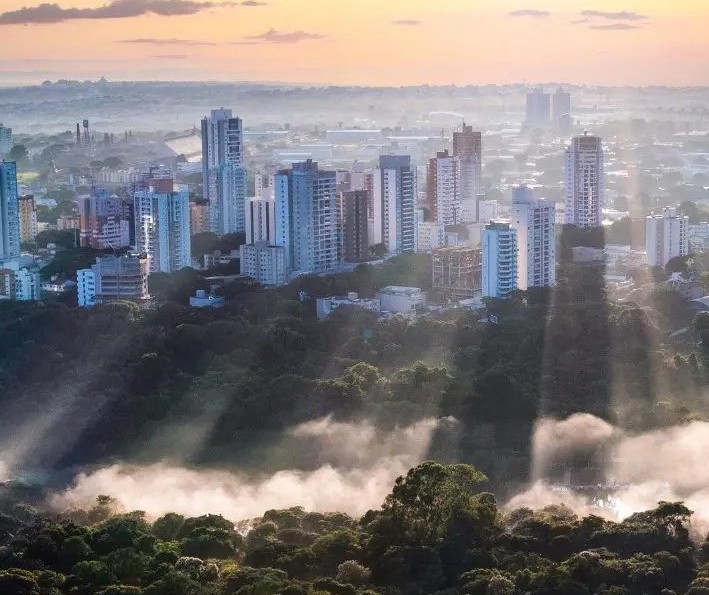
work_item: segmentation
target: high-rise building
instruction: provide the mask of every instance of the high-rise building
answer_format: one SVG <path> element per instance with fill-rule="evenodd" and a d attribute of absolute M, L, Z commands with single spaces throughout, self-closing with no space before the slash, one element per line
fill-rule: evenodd
<path fill-rule="evenodd" d="M 676 209 L 667 207 L 659 214 L 647 215 L 646 222 L 646 252 L 647 262 L 649 266 L 665 267 L 672 258 L 689 255 L 689 244 L 688 235 L 689 221 L 688 217 L 677 213 Z"/>
<path fill-rule="evenodd" d="M 88 269 L 77 270 L 77 286 L 78 306 L 83 307 L 88 307 L 98 304 L 103 304 L 118 300 L 124 300 L 143 301 L 149 299 L 148 288 L 149 264 L 146 255 L 126 255 L 122 256 L 105 256 L 97 258 L 95 264 Z"/>
<path fill-rule="evenodd" d="M 549 287 L 554 285 L 556 280 L 555 233 L 555 206 L 553 202 L 542 200 L 535 200 L 531 189 L 525 186 L 521 186 L 513 189 L 513 196 L 510 214 L 511 218 L 511 227 L 517 232 L 517 288 L 524 291 L 530 287 Z"/>
<path fill-rule="evenodd" d="M 367 260 L 369 253 L 368 224 L 368 208 L 370 196 L 370 192 L 366 190 L 352 190 L 341 193 L 342 209 L 343 245 L 344 261 L 349 263 L 362 262 Z"/>
<path fill-rule="evenodd" d="M 206 201 L 201 201 L 199 202 L 193 202 L 190 204 L 191 220 L 191 233 L 194 235 L 210 231 L 209 206 Z"/>
<path fill-rule="evenodd" d="M 526 119 L 527 123 L 535 125 L 544 125 L 549 123 L 551 115 L 551 104 L 550 95 L 544 92 L 543 88 L 539 87 L 527 93 L 526 100 Z"/>
<path fill-rule="evenodd" d="M 241 119 L 232 116 L 232 111 L 228 109 L 211 110 L 211 115 L 201 121 L 202 139 L 203 194 L 210 206 L 210 230 L 219 235 L 245 231 L 246 174 L 243 161 L 243 136 Z"/>
<path fill-rule="evenodd" d="M 472 298 L 475 294 L 480 292 L 482 287 L 482 261 L 480 248 L 460 247 L 447 247 L 434 249 L 432 259 L 432 286 L 433 290 L 449 298 L 465 299 Z"/>
<path fill-rule="evenodd" d="M 473 215 L 475 208 L 475 201 L 478 194 L 482 193 L 481 175 L 482 171 L 482 136 L 480 131 L 474 131 L 471 126 L 463 124 L 462 131 L 453 131 L 453 154 L 458 160 L 459 174 L 458 191 L 460 195 L 461 209 L 461 218 L 463 223 L 472 223 L 476 221 Z"/>
<path fill-rule="evenodd" d="M 275 200 L 270 198 L 249 198 L 247 202 L 246 211 L 246 244 L 255 244 L 259 242 L 264 242 L 268 245 L 274 245 L 276 240 L 275 219 Z"/>
<path fill-rule="evenodd" d="M 134 193 L 134 208 L 136 243 L 136 250 L 147 255 L 150 272 L 161 272 L 170 273 L 191 265 L 190 209 L 188 189 L 184 186 L 178 186 L 170 191 L 160 190 L 150 186 L 147 190 L 140 190 Z"/>
<path fill-rule="evenodd" d="M 33 242 L 38 234 L 38 228 L 37 211 L 33 194 L 19 197 L 18 202 L 20 233 L 20 243 L 26 243 Z"/>
<path fill-rule="evenodd" d="M 571 144 L 566 150 L 564 222 L 582 228 L 599 227 L 602 223 L 602 215 L 604 184 L 604 166 L 602 140 L 585 132 L 582 136 L 573 138 Z"/>
<path fill-rule="evenodd" d="M 296 163 L 288 170 L 282 170 L 275 175 L 274 182 L 276 210 L 276 245 L 284 247 L 288 271 L 311 272 L 319 273 L 334 271 L 339 268 L 342 256 L 340 218 L 335 171 L 321 171 L 316 162 L 310 161 Z"/>
<path fill-rule="evenodd" d="M 509 297 L 517 288 L 517 235 L 515 230 L 507 223 L 490 222 L 482 232 L 482 295 L 486 297 L 503 299 Z"/>
<path fill-rule="evenodd" d="M 80 200 L 80 240 L 82 246 L 87 246 L 97 249 L 118 249 L 130 245 L 130 229 L 129 210 L 123 199 L 114 194 L 110 194 L 105 188 L 93 187 L 89 196 Z"/>
<path fill-rule="evenodd" d="M 0 161 L 0 262 L 20 256 L 20 227 L 16 162 Z"/>
<path fill-rule="evenodd" d="M 374 173 L 374 190 L 373 237 L 369 238 L 372 245 L 382 243 L 390 254 L 416 251 L 416 224 L 415 213 L 416 191 L 416 170 L 411 164 L 411 158 L 407 155 L 381 155 L 378 167 Z"/>
<path fill-rule="evenodd" d="M 259 242 L 255 244 L 245 244 L 240 246 L 240 256 L 241 274 L 254 279 L 263 285 L 269 286 L 274 285 L 282 285 L 287 283 L 287 275 L 286 252 L 284 247 L 268 245 L 264 242 Z"/>
<path fill-rule="evenodd" d="M 447 150 L 437 153 L 436 157 L 430 159 L 428 168 L 426 201 L 430 219 L 442 225 L 456 225 L 461 223 L 461 198 L 459 184 L 459 158 L 450 154 Z"/>
<path fill-rule="evenodd" d="M 553 97 L 553 106 L 552 117 L 555 122 L 557 122 L 566 117 L 570 117 L 571 113 L 571 94 L 560 87 L 556 91 Z"/>
<path fill-rule="evenodd" d="M 11 150 L 13 145 L 13 138 L 12 129 L 4 126 L 0 122 L 0 158 Z"/>

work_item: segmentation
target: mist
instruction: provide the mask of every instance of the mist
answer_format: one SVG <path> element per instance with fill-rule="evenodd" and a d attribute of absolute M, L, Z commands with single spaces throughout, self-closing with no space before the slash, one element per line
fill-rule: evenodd
<path fill-rule="evenodd" d="M 51 497 L 50 504 L 56 510 L 91 506 L 98 495 L 109 495 L 117 499 L 126 509 L 144 511 L 149 518 L 156 518 L 168 511 L 187 515 L 220 514 L 234 522 L 260 516 L 267 510 L 300 506 L 315 512 L 340 511 L 359 516 L 371 508 L 378 508 L 392 487 L 394 480 L 426 457 L 433 435 L 439 424 L 438 420 L 426 419 L 409 426 L 386 431 L 379 430 L 368 422 L 351 423 L 337 422 L 328 417 L 296 426 L 288 434 L 289 444 L 315 454 L 320 466 L 311 471 L 288 469 L 269 475 L 254 476 L 235 470 L 198 470 L 164 462 L 147 465 L 116 464 L 78 475 L 68 489 Z"/>
<path fill-rule="evenodd" d="M 533 438 L 533 470 L 531 487 L 511 498 L 505 506 L 509 509 L 524 507 L 538 509 L 554 504 L 565 504 L 580 514 L 596 514 L 612 520 L 622 520 L 634 513 L 654 508 L 659 501 L 683 501 L 694 513 L 693 524 L 700 533 L 709 529 L 709 467 L 706 463 L 706 455 L 709 451 L 709 423 L 700 421 L 638 434 L 627 433 L 594 416 L 586 414 L 575 414 L 564 420 L 543 419 L 537 424 Z M 602 499 L 573 490 L 579 486 L 562 485 L 554 481 L 553 463 L 579 459 L 602 461 L 603 484 L 598 486 L 612 490 L 612 496 Z"/>

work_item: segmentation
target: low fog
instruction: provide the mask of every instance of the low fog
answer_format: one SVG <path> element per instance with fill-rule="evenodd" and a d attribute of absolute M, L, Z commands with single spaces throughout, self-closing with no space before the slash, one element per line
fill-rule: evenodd
<path fill-rule="evenodd" d="M 433 419 L 426 419 L 407 427 L 382 432 L 368 422 L 342 423 L 325 418 L 297 426 L 289 432 L 291 443 L 313 452 L 321 466 L 313 471 L 284 470 L 268 476 L 251 476 L 237 471 L 219 470 L 199 470 L 163 463 L 141 466 L 117 464 L 78 476 L 70 488 L 52 497 L 51 504 L 57 510 L 90 506 L 98 495 L 111 495 L 129 510 L 144 510 L 149 517 L 155 518 L 167 512 L 198 516 L 209 513 L 220 514 L 234 521 L 256 517 L 271 509 L 280 509 L 298 505 L 315 512 L 341 511 L 357 516 L 372 508 L 378 508 L 391 489 L 395 479 L 426 458 L 433 434 L 440 423 Z"/>
<path fill-rule="evenodd" d="M 588 414 L 576 414 L 564 420 L 545 419 L 538 422 L 533 439 L 533 482 L 530 488 L 512 498 L 507 504 L 508 509 L 523 507 L 538 509 L 553 504 L 565 504 L 579 513 L 595 513 L 614 520 L 620 520 L 636 512 L 654 508 L 658 501 L 683 501 L 694 513 L 693 522 L 698 530 L 705 531 L 709 526 L 709 466 L 705 460 L 709 449 L 709 423 L 697 421 L 688 424 L 632 435 Z M 612 495 L 602 500 L 591 494 L 593 490 L 574 491 L 553 481 L 554 463 L 579 459 L 590 461 L 602 460 L 603 486 L 612 488 Z"/>

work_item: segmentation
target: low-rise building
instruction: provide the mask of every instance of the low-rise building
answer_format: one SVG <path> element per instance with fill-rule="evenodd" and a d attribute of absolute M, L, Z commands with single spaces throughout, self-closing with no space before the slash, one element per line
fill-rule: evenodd
<path fill-rule="evenodd" d="M 143 254 L 137 255 L 99 257 L 91 268 L 77 271 L 77 284 L 78 304 L 82 307 L 87 307 L 119 300 L 144 301 L 149 300 L 148 285 L 149 266 L 147 257 Z"/>
<path fill-rule="evenodd" d="M 270 246 L 264 243 L 259 243 L 252 245 L 240 245 L 240 258 L 241 274 L 254 279 L 263 285 L 283 285 L 287 283 L 286 259 L 285 247 L 279 246 Z"/>
<path fill-rule="evenodd" d="M 366 309 L 379 314 L 380 310 L 380 300 L 376 299 L 368 299 L 360 298 L 356 292 L 351 292 L 345 297 L 335 296 L 317 299 L 316 309 L 318 319 L 321 320 L 329 316 L 336 309 L 343 306 L 348 306 Z"/>
<path fill-rule="evenodd" d="M 41 297 L 41 280 L 39 271 L 29 269 L 24 267 L 14 267 L 6 265 L 6 268 L 0 268 L 0 300 L 27 301 L 39 301 Z"/>
<path fill-rule="evenodd" d="M 212 308 L 218 308 L 223 306 L 225 302 L 224 297 L 218 296 L 213 293 L 209 293 L 204 290 L 196 290 L 195 296 L 191 296 L 189 302 L 191 307 L 203 308 L 207 307 Z"/>
<path fill-rule="evenodd" d="M 422 289 L 414 287 L 396 286 L 387 286 L 378 291 L 375 296 L 380 302 L 382 313 L 400 314 L 412 318 L 416 317 L 425 306 L 426 302 L 426 295 Z"/>

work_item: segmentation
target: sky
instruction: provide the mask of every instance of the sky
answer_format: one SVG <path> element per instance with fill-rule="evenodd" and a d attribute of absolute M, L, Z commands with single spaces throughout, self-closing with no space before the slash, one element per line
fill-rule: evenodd
<path fill-rule="evenodd" d="M 0 0 L 0 84 L 28 83 L 60 78 L 139 80 L 275 81 L 300 83 L 360 85 L 485 84 L 552 82 L 599 85 L 709 85 L 709 0 L 197 0 L 23 0 Z"/>

